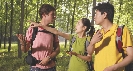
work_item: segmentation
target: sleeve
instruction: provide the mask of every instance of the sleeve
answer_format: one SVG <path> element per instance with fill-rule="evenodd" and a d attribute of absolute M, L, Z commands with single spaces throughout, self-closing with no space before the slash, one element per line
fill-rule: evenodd
<path fill-rule="evenodd" d="M 122 37 L 123 47 L 126 48 L 129 46 L 133 46 L 132 41 L 132 36 L 130 32 L 126 26 L 123 28 L 123 36 Z"/>
<path fill-rule="evenodd" d="M 27 42 L 31 42 L 30 41 L 32 38 L 33 29 L 30 27 L 29 27 L 26 33 L 26 38 Z"/>

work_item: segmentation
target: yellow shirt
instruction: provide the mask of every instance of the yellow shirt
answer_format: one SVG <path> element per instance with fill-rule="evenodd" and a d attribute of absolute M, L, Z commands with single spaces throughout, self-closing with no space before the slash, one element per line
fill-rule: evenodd
<path fill-rule="evenodd" d="M 95 56 L 94 67 L 95 71 L 103 71 L 105 68 L 118 63 L 118 62 L 122 61 L 123 58 L 121 53 L 118 52 L 116 45 L 116 35 L 117 27 L 119 27 L 115 24 L 113 24 L 113 26 L 109 29 L 111 30 L 108 30 L 105 34 L 102 28 L 101 32 L 103 35 L 103 39 L 99 42 L 95 44 Z M 122 39 L 123 45 L 122 49 L 123 48 L 125 53 L 126 53 L 125 49 L 129 46 L 132 46 L 132 42 L 130 33 L 126 26 L 123 28 L 123 34 Z M 121 71 L 125 68 L 120 68 L 122 69 L 120 69 L 116 71 Z"/>

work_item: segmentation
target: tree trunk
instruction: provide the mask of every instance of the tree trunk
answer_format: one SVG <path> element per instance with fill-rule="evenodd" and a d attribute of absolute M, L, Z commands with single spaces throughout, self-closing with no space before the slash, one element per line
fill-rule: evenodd
<path fill-rule="evenodd" d="M 87 6 L 87 17 L 88 19 L 88 15 L 89 9 L 88 11 L 89 6 L 89 2 L 90 1 L 86 0 Z"/>
<path fill-rule="evenodd" d="M 68 20 L 66 25 L 67 25 L 67 31 L 66 29 L 67 33 L 69 32 L 69 28 L 68 27 L 69 27 L 70 15 L 67 15 L 67 20 Z M 64 48 L 66 48 L 67 44 L 67 39 L 65 39 L 65 43 Z M 68 3 L 65 3 L 65 8 L 67 5 L 66 4 Z M 67 13 L 66 12 L 66 8 L 65 11 L 66 15 Z M 66 0 L 64 1 L 67 2 Z M 69 7 L 70 9 L 70 6 Z"/>
<path fill-rule="evenodd" d="M 20 31 L 19 29 L 20 32 L 18 33 L 23 34 L 23 28 L 24 16 L 24 8 L 25 0 L 22 0 L 21 3 L 21 14 L 20 27 Z M 19 44 L 18 51 L 18 57 L 21 58 L 22 54 L 22 52 Z"/>
<path fill-rule="evenodd" d="M 57 0 L 54 0 L 54 4 L 55 10 L 57 5 Z M 53 26 L 55 26 L 55 20 L 53 23 Z"/>
<path fill-rule="evenodd" d="M 67 34 L 69 30 L 68 29 L 69 25 L 70 15 L 68 15 L 68 19 L 67 26 Z M 65 49 L 67 45 L 67 40 L 65 38 Z"/>
<path fill-rule="evenodd" d="M 2 41 L 2 22 L 1 20 L 1 24 L 0 28 L 1 26 L 0 33 L 0 49 L 1 47 L 2 42 L 1 44 Z"/>
<path fill-rule="evenodd" d="M 94 22 L 95 10 L 92 10 L 92 19 L 91 24 L 94 25 Z M 97 6 L 96 5 L 96 0 L 93 0 L 93 7 Z"/>
<path fill-rule="evenodd" d="M 36 22 L 38 22 L 38 3 L 40 2 L 37 2 L 37 8 L 36 12 L 37 10 L 36 15 Z"/>
<path fill-rule="evenodd" d="M 76 5 L 76 0 L 74 2 L 74 8 L 73 6 L 74 11 L 73 9 L 72 21 L 72 24 L 71 35 L 73 32 L 74 20 L 75 11 Z"/>
<path fill-rule="evenodd" d="M 7 15 L 8 17 L 7 13 L 8 9 L 7 3 L 6 1 L 6 6 L 5 10 L 6 20 L 5 29 L 4 42 L 4 50 L 6 47 L 6 41 L 7 29 L 7 22 L 8 24 L 7 19 Z"/>
<path fill-rule="evenodd" d="M 10 34 L 8 35 L 10 35 L 8 39 L 9 41 L 8 52 L 10 52 L 11 48 L 11 42 L 12 36 L 12 32 L 13 20 L 13 0 L 11 0 L 11 19 L 10 30 Z"/>

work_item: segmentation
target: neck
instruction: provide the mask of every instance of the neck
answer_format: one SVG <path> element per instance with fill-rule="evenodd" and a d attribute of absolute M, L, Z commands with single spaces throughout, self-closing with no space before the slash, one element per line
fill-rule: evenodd
<path fill-rule="evenodd" d="M 48 24 L 46 21 L 42 20 L 41 19 L 41 24 L 47 26 L 45 25 L 49 25 Z"/>
<path fill-rule="evenodd" d="M 113 23 L 111 23 L 111 22 L 107 20 L 108 21 L 104 21 L 101 26 L 103 27 L 104 31 L 105 32 L 106 32 L 112 27 Z"/>
<path fill-rule="evenodd" d="M 82 38 L 86 36 L 84 32 L 80 33 L 77 34 L 79 38 Z"/>

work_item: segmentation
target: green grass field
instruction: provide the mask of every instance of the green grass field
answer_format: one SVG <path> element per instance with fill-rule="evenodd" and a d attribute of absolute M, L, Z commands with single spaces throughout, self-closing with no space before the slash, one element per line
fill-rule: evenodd
<path fill-rule="evenodd" d="M 1 49 L 0 47 L 0 71 L 29 71 L 29 66 L 25 63 L 24 58 L 26 55 L 26 53 L 22 53 L 22 58 L 18 58 L 18 49 L 17 44 L 12 44 L 11 50 L 9 53 L 7 47 L 5 48 L 7 49 L 3 49 L 3 44 Z M 68 49 L 63 47 L 65 46 L 62 44 L 61 45 L 61 51 L 59 55 L 57 57 L 57 71 L 66 71 L 68 67 L 69 59 L 70 58 L 69 55 L 66 54 L 65 51 L 66 50 Z M 5 45 L 7 46 L 9 45 Z"/>

